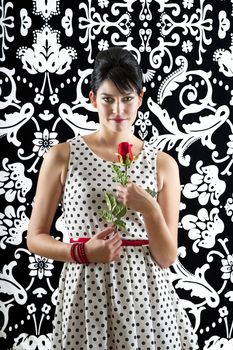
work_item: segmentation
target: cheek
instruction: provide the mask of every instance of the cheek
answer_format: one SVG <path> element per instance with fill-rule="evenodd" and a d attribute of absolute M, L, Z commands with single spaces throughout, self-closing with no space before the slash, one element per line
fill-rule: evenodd
<path fill-rule="evenodd" d="M 100 114 L 104 115 L 109 113 L 110 109 L 110 107 L 105 105 L 100 105 L 99 104 L 98 109 L 99 114 Z"/>
<path fill-rule="evenodd" d="M 129 108 L 129 112 L 132 113 L 130 114 L 136 118 L 138 110 L 138 106 L 136 105 L 137 106 L 133 105 L 135 106 L 131 106 L 131 108 Z"/>
<path fill-rule="evenodd" d="M 130 105 L 126 105 L 125 108 L 125 109 L 131 113 L 133 113 L 133 114 L 137 112 L 138 108 L 138 105 L 134 104 Z"/>

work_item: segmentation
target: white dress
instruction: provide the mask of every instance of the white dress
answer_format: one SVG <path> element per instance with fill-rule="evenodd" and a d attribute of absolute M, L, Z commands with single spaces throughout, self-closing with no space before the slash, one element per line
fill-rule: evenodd
<path fill-rule="evenodd" d="M 179 299 L 169 279 L 169 269 L 163 269 L 152 259 L 148 246 L 128 246 L 123 248 L 120 261 L 108 263 L 91 263 L 87 266 L 74 263 L 65 263 L 61 273 L 54 322 L 53 338 L 51 349 L 62 350 L 166 350 L 191 350 L 198 349 L 197 340 L 187 315 L 180 305 Z M 115 193 L 116 184 L 112 182 L 113 174 L 111 163 L 100 158 L 93 153 L 80 135 L 69 141 L 70 145 L 70 155 L 68 171 L 62 202 L 67 231 L 70 237 L 91 237 L 108 225 L 100 218 L 99 212 L 107 207 L 104 198 L 104 190 Z M 156 190 L 156 150 L 145 141 L 143 148 L 137 160 L 130 166 L 129 173 L 131 180 L 144 187 Z M 125 219 L 126 229 L 122 234 L 122 238 L 131 239 L 148 239 L 141 214 L 128 209 Z"/>

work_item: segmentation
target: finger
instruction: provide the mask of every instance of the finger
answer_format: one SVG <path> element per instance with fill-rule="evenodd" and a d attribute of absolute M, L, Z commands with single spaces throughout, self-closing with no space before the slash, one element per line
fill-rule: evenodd
<path fill-rule="evenodd" d="M 111 233 L 114 232 L 115 228 L 115 226 L 111 226 L 109 227 L 108 227 L 101 231 L 97 233 L 96 233 L 94 237 L 98 238 L 99 239 L 103 239 Z"/>
<path fill-rule="evenodd" d="M 114 235 L 115 236 L 111 238 L 110 243 L 111 244 L 114 246 L 119 243 L 120 245 L 122 243 L 122 239 L 120 235 L 117 233 Z"/>
<path fill-rule="evenodd" d="M 114 244 L 119 241 L 121 241 L 121 237 L 119 233 L 117 231 L 113 236 L 108 239 L 107 242 L 109 244 Z"/>
<path fill-rule="evenodd" d="M 121 239 L 115 242 L 113 242 L 113 243 L 112 246 L 113 244 L 113 249 L 117 249 L 116 250 L 120 248 L 122 245 L 122 240 Z"/>
<path fill-rule="evenodd" d="M 121 259 L 122 252 L 122 248 L 119 248 L 114 254 L 113 260 L 116 261 L 120 261 Z"/>
<path fill-rule="evenodd" d="M 122 202 L 123 200 L 123 196 L 122 196 L 118 194 L 117 196 L 117 200 L 118 202 Z"/>
<path fill-rule="evenodd" d="M 124 192 L 125 188 L 126 187 L 122 185 L 118 185 L 116 188 L 117 191 L 121 193 L 122 192 Z"/>

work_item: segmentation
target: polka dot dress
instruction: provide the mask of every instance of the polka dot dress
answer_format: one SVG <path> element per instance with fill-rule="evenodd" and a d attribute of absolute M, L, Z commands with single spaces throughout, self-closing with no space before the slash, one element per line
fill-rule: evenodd
<path fill-rule="evenodd" d="M 91 263 L 87 265 L 81 265 L 74 263 L 65 263 L 61 274 L 54 323 L 53 337 L 51 349 L 56 350 L 151 350 L 179 349 L 190 350 L 198 349 L 196 342 L 196 336 L 193 332 L 189 319 L 180 304 L 179 300 L 169 279 L 169 269 L 163 269 L 152 259 L 148 246 L 132 247 L 128 246 L 123 248 L 120 261 L 108 263 Z M 96 156 L 87 145 L 79 134 L 76 138 L 69 140 L 70 146 L 70 158 L 66 184 L 64 190 L 62 202 L 67 231 L 70 237 L 91 237 L 96 233 L 108 226 L 99 216 L 99 212 L 106 207 L 103 193 L 105 189 L 114 194 L 116 185 L 112 182 L 113 172 L 111 168 L 111 163 Z M 149 187 L 156 191 L 156 150 L 145 141 L 143 148 L 138 158 L 130 167 L 130 179 L 145 188 Z M 142 217 L 140 213 L 128 210 L 126 220 L 126 229 L 122 234 L 122 238 L 133 239 L 147 239 Z"/>

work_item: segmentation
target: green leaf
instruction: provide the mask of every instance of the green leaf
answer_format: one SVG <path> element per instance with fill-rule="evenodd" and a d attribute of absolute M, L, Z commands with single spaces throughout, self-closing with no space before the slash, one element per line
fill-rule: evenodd
<path fill-rule="evenodd" d="M 109 210 L 109 211 L 113 212 L 112 211 L 115 207 L 117 204 L 116 198 L 111 194 L 105 191 L 104 193 L 107 206 Z"/>
<path fill-rule="evenodd" d="M 152 190 L 151 190 L 148 186 L 146 190 L 152 197 L 156 197 L 157 193 L 156 191 Z"/>
<path fill-rule="evenodd" d="M 100 213 L 101 218 L 107 221 L 107 222 L 111 222 L 113 221 L 113 217 L 112 213 L 111 213 L 106 210 L 102 210 Z"/>
<path fill-rule="evenodd" d="M 120 166 L 118 166 L 114 164 L 111 165 L 113 171 L 114 171 L 116 175 L 113 179 L 113 181 L 115 181 L 122 184 L 124 183 L 124 177 L 125 175 L 119 167 Z"/>
<path fill-rule="evenodd" d="M 128 182 L 128 175 L 124 174 L 122 178 L 121 179 L 120 183 L 123 185 L 126 185 Z"/>
<path fill-rule="evenodd" d="M 114 164 L 111 165 L 112 170 L 116 173 L 117 176 L 121 176 L 122 175 L 122 171 L 121 171 L 120 167 Z"/>
<path fill-rule="evenodd" d="M 121 220 L 117 219 L 118 220 L 114 220 L 114 222 L 113 222 L 116 226 L 118 230 L 124 230 L 126 227 L 125 223 Z"/>
<path fill-rule="evenodd" d="M 112 213 L 113 213 L 114 216 L 118 218 L 122 217 L 126 214 L 127 210 L 127 209 L 123 204 L 117 203 L 117 205 L 114 209 Z"/>

